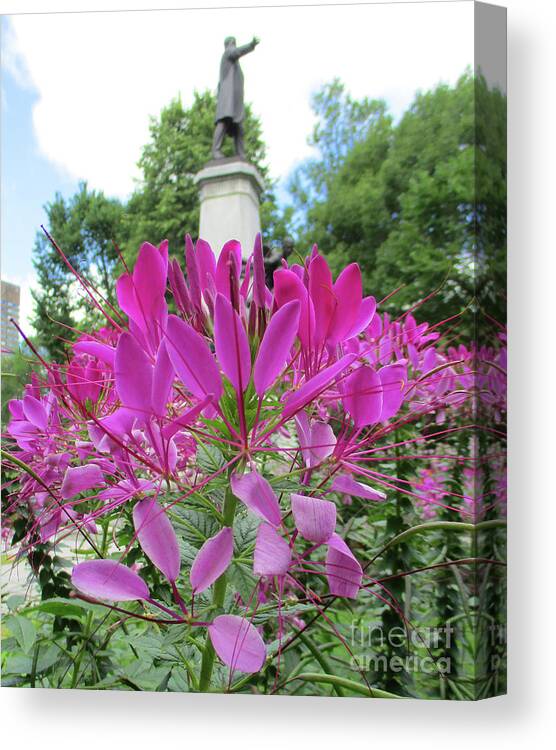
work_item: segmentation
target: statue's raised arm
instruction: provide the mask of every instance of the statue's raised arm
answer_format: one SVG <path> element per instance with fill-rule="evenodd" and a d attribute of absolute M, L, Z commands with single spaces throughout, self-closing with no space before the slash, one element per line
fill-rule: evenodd
<path fill-rule="evenodd" d="M 245 115 L 244 108 L 244 83 L 243 74 L 238 61 L 240 57 L 253 51 L 259 42 L 258 38 L 254 37 L 248 44 L 237 47 L 235 37 L 227 37 L 224 42 L 225 50 L 221 60 L 217 99 L 217 103 L 212 153 L 214 159 L 223 158 L 222 147 L 226 135 L 230 135 L 234 140 L 235 154 L 240 158 L 245 158 L 243 120 Z"/>
<path fill-rule="evenodd" d="M 258 38 L 254 37 L 251 42 L 239 47 L 235 47 L 230 49 L 228 53 L 233 59 L 238 59 L 243 56 L 253 51 L 256 47 L 259 42 Z"/>

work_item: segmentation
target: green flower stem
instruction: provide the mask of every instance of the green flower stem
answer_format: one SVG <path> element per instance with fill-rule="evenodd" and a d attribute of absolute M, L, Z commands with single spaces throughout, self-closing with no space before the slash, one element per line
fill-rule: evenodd
<path fill-rule="evenodd" d="M 74 690 L 77 686 L 82 659 L 90 637 L 90 632 L 93 619 L 93 613 L 89 612 L 87 616 L 86 622 L 83 634 L 83 644 L 81 645 L 73 663 L 73 673 L 70 687 Z"/>
<path fill-rule="evenodd" d="M 207 632 L 203 654 L 199 682 L 199 692 L 206 692 L 209 688 L 214 664 L 215 652 L 209 634 Z M 224 526 L 232 528 L 236 509 L 237 500 L 232 492 L 230 486 L 226 491 L 223 509 L 223 514 Z M 223 573 L 216 581 L 213 588 L 213 609 L 217 610 L 222 608 L 224 604 L 227 586 L 227 580 L 226 573 Z"/>
<path fill-rule="evenodd" d="M 433 529 L 441 529 L 447 531 L 464 531 L 471 532 L 474 536 L 479 531 L 491 528 L 506 526 L 506 521 L 499 519 L 494 519 L 475 524 L 462 522 L 446 521 L 429 522 L 411 527 L 392 538 L 379 552 L 375 554 L 370 562 L 373 562 L 389 548 L 409 538 L 415 534 L 427 531 Z"/>
<path fill-rule="evenodd" d="M 298 634 L 300 639 L 309 650 L 317 662 L 327 674 L 333 674 L 333 670 L 324 654 L 319 649 L 303 631 L 296 631 Z M 344 697 L 344 693 L 340 684 L 336 682 L 332 683 L 334 691 L 338 697 Z"/>
<path fill-rule="evenodd" d="M 301 673 L 287 682 L 298 680 L 309 682 L 317 682 L 338 686 L 371 698 L 375 698 L 398 699 L 402 697 L 393 693 L 375 688 L 368 688 L 364 685 L 349 679 L 330 674 L 314 673 Z"/>

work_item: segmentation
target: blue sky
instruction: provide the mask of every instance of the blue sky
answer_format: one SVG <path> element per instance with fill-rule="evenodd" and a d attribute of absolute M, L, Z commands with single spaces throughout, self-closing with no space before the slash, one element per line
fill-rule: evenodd
<path fill-rule="evenodd" d="M 141 148 L 147 141 L 149 116 L 155 115 L 178 93 L 187 107 L 195 90 L 215 89 L 223 38 L 234 32 L 241 44 L 256 35 L 262 39 L 258 49 L 242 61 L 248 99 L 261 119 L 272 177 L 284 180 L 294 167 L 311 153 L 306 141 L 314 123 L 309 96 L 337 75 L 355 97 L 369 96 L 386 100 L 392 113 L 398 117 L 412 101 L 417 90 L 430 88 L 441 80 L 453 83 L 473 61 L 473 21 L 472 2 L 423 4 L 306 8 L 264 8 L 140 13 L 20 15 L 2 18 L 2 118 L 1 219 L 2 276 L 22 286 L 22 319 L 30 312 L 30 286 L 33 282 L 32 251 L 35 236 L 45 218 L 43 207 L 58 191 L 67 198 L 74 193 L 80 180 L 86 180 L 90 187 L 125 200 L 134 187 Z"/>
<path fill-rule="evenodd" d="M 33 245 L 36 232 L 47 218 L 42 206 L 57 192 L 70 196 L 77 188 L 77 181 L 70 179 L 40 154 L 32 124 L 32 107 L 37 97 L 36 93 L 19 85 L 10 72 L 5 70 L 2 77 L 1 166 L 1 202 L 2 222 L 1 226 L 2 266 L 2 275 L 11 278 L 27 276 L 32 270 L 30 249 Z"/>

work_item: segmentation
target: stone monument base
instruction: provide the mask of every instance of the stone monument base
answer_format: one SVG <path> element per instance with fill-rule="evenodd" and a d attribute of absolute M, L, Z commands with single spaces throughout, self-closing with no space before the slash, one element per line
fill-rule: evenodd
<path fill-rule="evenodd" d="M 260 197 L 264 188 L 262 177 L 256 168 L 245 160 L 234 157 L 210 161 L 194 178 L 199 190 L 200 204 L 200 218 L 199 237 L 208 241 L 217 257 L 224 243 L 232 238 L 241 242 L 243 258 L 247 258 L 252 252 L 256 234 L 261 231 L 260 214 Z"/>

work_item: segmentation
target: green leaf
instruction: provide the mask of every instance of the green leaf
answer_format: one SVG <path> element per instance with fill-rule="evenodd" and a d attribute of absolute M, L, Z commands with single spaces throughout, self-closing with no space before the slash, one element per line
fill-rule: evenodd
<path fill-rule="evenodd" d="M 6 624 L 10 631 L 17 641 L 24 653 L 28 653 L 34 644 L 36 639 L 36 632 L 33 624 L 26 618 L 20 615 L 11 615 L 6 618 Z"/>
<path fill-rule="evenodd" d="M 4 680 L 4 675 L 16 675 L 31 674 L 33 659 L 29 657 L 19 655 L 9 656 L 2 670 L 2 678 L 3 676 L 2 684 L 5 685 Z"/>
<path fill-rule="evenodd" d="M 35 670 L 37 674 L 44 673 L 60 662 L 61 652 L 57 646 L 52 645 L 47 649 L 40 651 Z"/>
<path fill-rule="evenodd" d="M 8 596 L 5 601 L 6 605 L 10 611 L 14 611 L 19 607 L 26 602 L 25 596 L 16 594 Z"/>
<path fill-rule="evenodd" d="M 172 675 L 172 669 L 170 669 L 163 678 L 160 682 L 156 688 L 156 692 L 166 692 L 168 688 L 168 684 L 170 679 Z"/>
<path fill-rule="evenodd" d="M 198 548 L 184 539 L 178 537 L 178 542 L 180 550 L 180 555 L 182 564 L 188 568 L 190 568 L 198 552 Z"/>
<path fill-rule="evenodd" d="M 234 541 L 236 550 L 240 553 L 252 549 L 255 543 L 258 528 L 260 521 L 252 512 L 238 518 L 234 524 Z"/>
<path fill-rule="evenodd" d="M 207 514 L 196 510 L 180 508 L 176 508 L 173 516 L 176 520 L 176 524 L 182 527 L 178 530 L 188 543 L 198 548 L 210 537 L 215 535 L 218 531 L 220 527 L 216 520 Z"/>
<path fill-rule="evenodd" d="M 80 605 L 61 600 L 46 600 L 39 605 L 39 611 L 56 616 L 68 618 L 82 618 L 86 613 L 86 609 Z"/>
<path fill-rule="evenodd" d="M 224 458 L 220 450 L 214 445 L 199 442 L 197 452 L 197 464 L 206 474 L 213 474 L 224 466 L 225 462 Z"/>
<path fill-rule="evenodd" d="M 253 574 L 251 567 L 240 563 L 235 562 L 230 566 L 228 574 L 231 584 L 231 589 L 235 592 L 239 593 L 245 603 L 250 600 L 258 579 Z"/>

